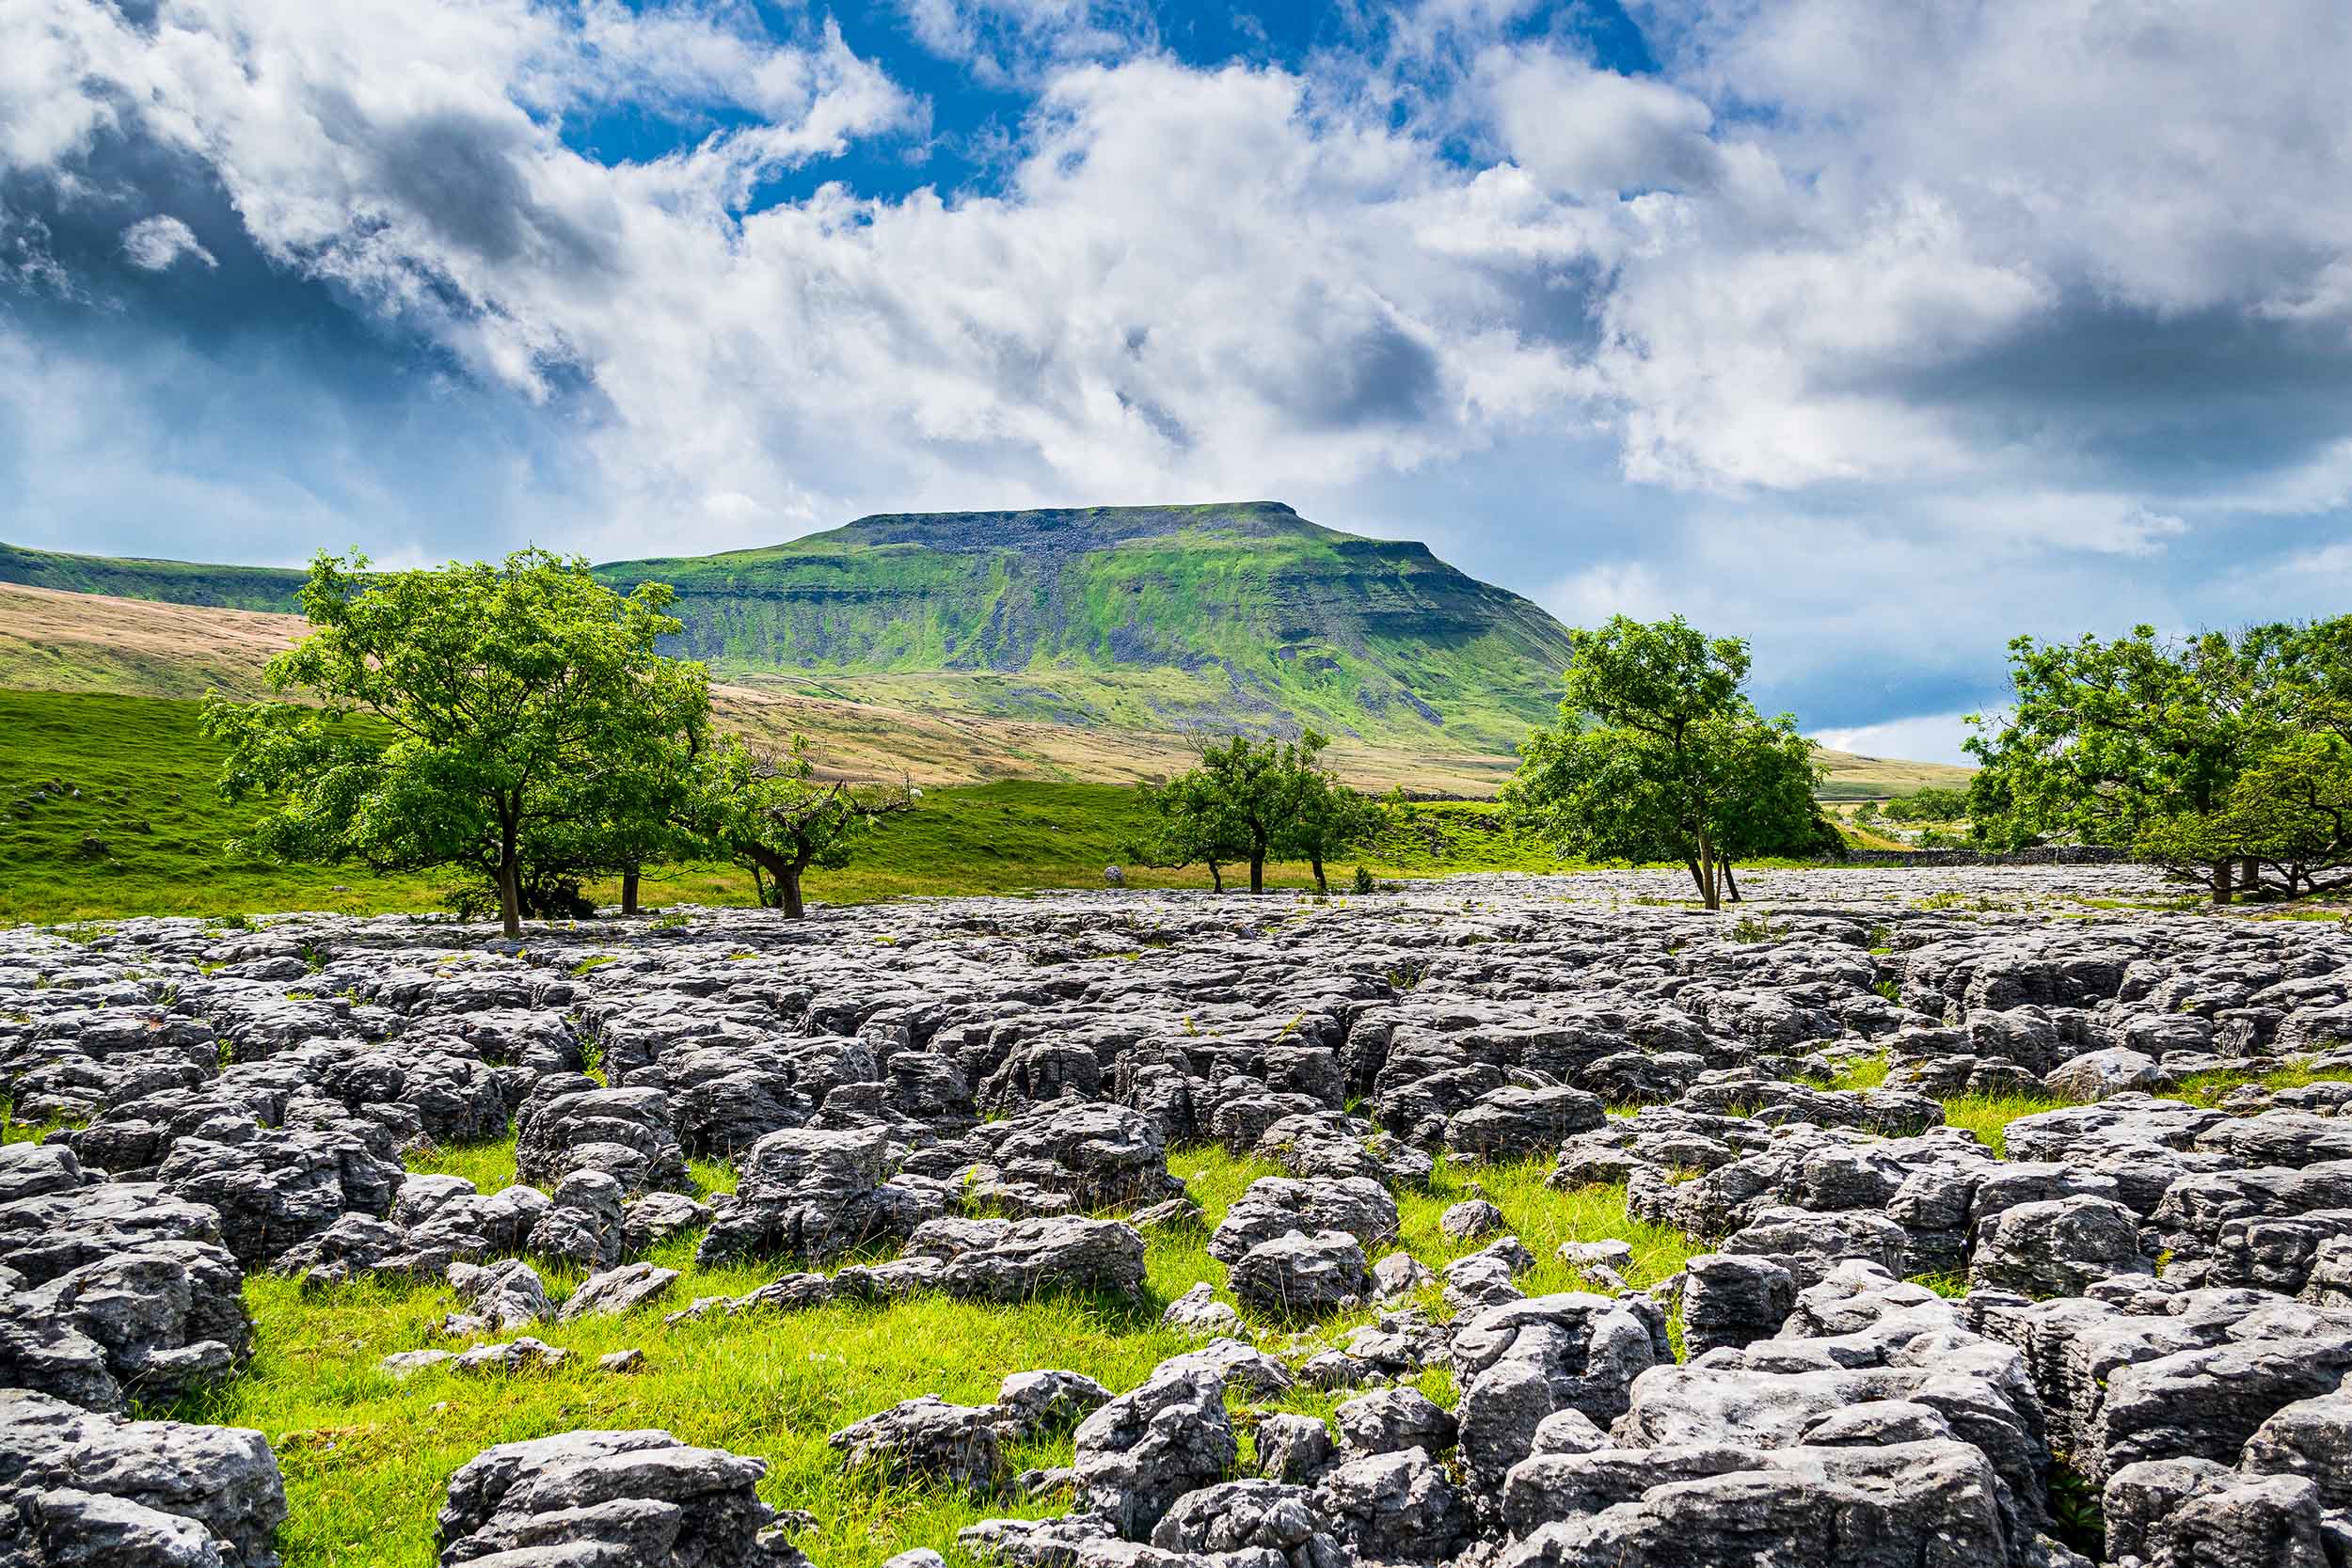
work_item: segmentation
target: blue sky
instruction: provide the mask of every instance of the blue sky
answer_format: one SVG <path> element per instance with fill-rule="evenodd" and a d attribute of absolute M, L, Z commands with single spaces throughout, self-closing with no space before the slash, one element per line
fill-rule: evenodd
<path fill-rule="evenodd" d="M 52 547 L 290 563 L 326 545 L 409 562 L 541 543 L 602 558 L 755 546 L 882 510 L 1276 498 L 1333 527 L 1409 538 L 1576 621 L 1675 612 L 1755 641 L 1760 698 L 1835 739 L 1895 754 L 1954 755 L 1963 712 L 1997 701 L 2008 639 L 2337 612 L 2352 594 L 2352 14 L 2318 0 L 2242 8 L 2001 0 L 1922 11 L 1863 0 L 1466 0 L 1300 6 L 937 0 L 823 8 L 762 0 L 19 0 L 0 24 L 0 538 Z"/>

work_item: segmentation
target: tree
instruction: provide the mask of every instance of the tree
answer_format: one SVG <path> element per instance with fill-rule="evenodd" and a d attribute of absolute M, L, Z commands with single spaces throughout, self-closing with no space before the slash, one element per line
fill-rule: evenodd
<path fill-rule="evenodd" d="M 2233 863 L 2240 869 L 2234 884 L 2247 893 L 2267 888 L 2288 895 L 2331 892 L 2352 885 L 2352 746 L 2339 734 L 2312 733 L 2285 737 L 2260 754 L 2230 785 L 2213 810 L 2203 814 L 2183 812 L 2157 818 L 2140 829 L 2133 847 L 2138 857 L 2185 875 L 2217 864 Z"/>
<path fill-rule="evenodd" d="M 1238 822 L 1228 813 L 1205 769 L 1198 768 L 1164 784 L 1144 786 L 1141 799 L 1151 825 L 1148 836 L 1125 850 L 1139 864 L 1172 869 L 1200 862 L 1210 871 L 1215 891 L 1223 893 L 1222 866 L 1248 858 L 1248 841 Z"/>
<path fill-rule="evenodd" d="M 2259 818 L 2276 827 L 2280 800 L 2299 799 L 2288 781 L 2297 770 L 2308 784 L 2315 753 L 2290 751 L 2270 769 L 2264 760 L 2318 732 L 2344 735 L 2337 722 L 2352 691 L 2352 616 L 2309 626 L 2276 624 L 2168 640 L 2142 625 L 2123 638 L 2044 644 L 2021 637 L 2010 644 L 2013 702 L 1998 721 L 1972 715 L 1978 732 L 1965 745 L 1983 766 L 1971 787 L 1968 815 L 1985 840 L 2010 846 L 2061 840 L 2133 848 L 2206 884 L 2216 904 L 2265 885 L 2263 844 L 2282 845 L 2255 830 Z M 2308 874 L 2278 871 L 2271 884 L 2289 892 Z M 2241 800 L 2237 785 L 2259 769 L 2264 779 Z"/>
<path fill-rule="evenodd" d="M 711 751 L 702 764 L 694 818 L 695 832 L 707 846 L 751 868 L 759 903 L 798 920 L 805 915 L 802 879 L 811 867 L 836 869 L 849 864 L 860 841 L 890 816 L 915 809 L 921 793 L 903 783 L 896 786 L 817 784 L 803 737 L 795 736 L 785 752 L 758 752 L 731 738 Z"/>
<path fill-rule="evenodd" d="M 1597 631 L 1575 629 L 1559 724 L 1534 732 L 1521 749 L 1522 764 L 1503 794 L 1511 816 L 1542 831 L 1565 851 L 1599 861 L 1678 861 L 1687 866 L 1705 907 L 1718 910 L 1725 895 L 1738 897 L 1732 857 L 1817 851 L 1841 844 L 1811 798 L 1820 773 L 1791 716 L 1761 717 L 1740 691 L 1750 665 L 1744 641 L 1707 638 L 1678 617 L 1650 625 L 1617 616 Z"/>
<path fill-rule="evenodd" d="M 505 933 L 517 938 L 525 910 L 576 894 L 579 876 L 619 867 L 681 803 L 671 791 L 708 729 L 707 672 L 657 653 L 657 639 L 681 627 L 664 613 L 672 591 L 651 582 L 624 596 L 596 580 L 584 562 L 526 548 L 499 562 L 453 563 L 437 569 L 368 575 L 365 557 L 316 556 L 300 599 L 314 632 L 267 667 L 272 691 L 307 690 L 319 707 L 206 699 L 205 729 L 230 747 L 221 787 L 226 798 L 269 795 L 278 801 L 235 848 L 290 859 L 359 859 L 383 869 L 455 865 L 481 876 L 494 887 Z"/>
<path fill-rule="evenodd" d="M 1378 802 L 1341 784 L 1319 760 L 1327 739 L 1311 729 L 1284 747 L 1280 768 L 1287 781 L 1287 799 L 1282 804 L 1274 847 L 1276 853 L 1304 859 L 1310 863 L 1318 894 L 1327 894 L 1326 861 L 1345 849 L 1375 837 L 1388 822 L 1388 815 Z"/>
<path fill-rule="evenodd" d="M 1883 814 L 1888 820 L 1904 823 L 1948 823 L 1961 820 L 1968 816 L 1969 799 L 1965 790 L 1928 787 L 1887 800 Z"/>

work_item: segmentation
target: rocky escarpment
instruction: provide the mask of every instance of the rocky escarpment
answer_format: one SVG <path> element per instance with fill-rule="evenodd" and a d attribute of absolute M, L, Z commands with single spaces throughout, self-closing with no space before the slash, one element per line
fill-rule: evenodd
<path fill-rule="evenodd" d="M 269 1564 L 286 1501 L 264 1433 L 137 1418 L 252 1372 L 241 1281 L 275 1270 L 326 1294 L 371 1276 L 434 1283 L 450 1311 L 377 1375 L 505 1377 L 564 1362 L 564 1324 L 628 1315 L 646 1356 L 688 1322 L 772 1335 L 777 1315 L 937 1294 L 1017 1312 L 1045 1294 L 1161 1314 L 1195 1346 L 1117 1386 L 1055 1368 L 1009 1367 L 988 1402 L 912 1399 L 831 1433 L 838 1466 L 1031 1505 L 971 1527 L 964 1546 L 1016 1564 L 2326 1564 L 2351 1540 L 2352 1142 L 2338 1113 L 2352 1095 L 2352 938 L 2337 926 L 2046 906 L 2145 892 L 2127 869 L 1760 874 L 1743 923 L 1652 902 L 1662 880 L 1478 879 L 1332 904 L 1122 893 L 823 911 L 804 924 L 745 911 L 533 930 L 521 951 L 444 922 L 294 916 L 249 932 L 155 920 L 77 933 L 0 932 L 0 1084 L 19 1122 L 67 1124 L 0 1156 L 0 1561 Z M 492 1447 L 448 1477 L 437 1547 L 450 1563 L 749 1565 L 803 1561 L 753 1453 L 586 1425 Z M 1438 1177 L 1536 1160 L 1563 1191 L 1618 1190 L 1627 1217 L 1680 1231 L 1700 1250 L 1678 1275 L 1634 1289 L 1624 1243 L 1572 1243 L 1573 1289 L 1534 1289 L 1535 1255 L 1496 1205 L 1471 1196 L 1443 1216 L 1466 1251 L 1438 1270 L 1400 1249 L 1401 1214 Z M 1280 1168 L 1215 1212 L 1200 1289 L 1160 1291 L 1149 1238 L 1204 1218 L 1168 1154 L 1207 1141 Z M 513 1132 L 520 1182 L 496 1190 L 403 1169 L 411 1150 Z M 692 1297 L 651 1250 L 688 1241 L 708 1264 L 758 1269 L 747 1292 Z M 2029 1091 L 2049 1107 L 2008 1122 L 1999 1150 L 1951 1122 L 1950 1104 Z M 2183 1085 L 2280 1068 L 2302 1072 L 2190 1103 Z M 1274 1409 L 1304 1384 L 1334 1396 L 1331 1421 Z M 732 1161 L 736 1191 L 700 1193 L 691 1161 Z M 1067 1464 L 1017 1474 L 1016 1450 L 1067 1442 Z"/>

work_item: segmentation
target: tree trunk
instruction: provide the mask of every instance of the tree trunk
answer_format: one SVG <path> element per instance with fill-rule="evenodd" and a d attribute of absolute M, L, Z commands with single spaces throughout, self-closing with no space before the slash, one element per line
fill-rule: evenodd
<path fill-rule="evenodd" d="M 2257 857 L 2248 856 L 2242 859 L 2240 882 L 2249 897 L 2261 889 L 2261 863 Z"/>
<path fill-rule="evenodd" d="M 1220 894 L 1224 891 L 1220 863 L 1212 860 L 1205 863 L 1212 875 L 1214 892 Z"/>
<path fill-rule="evenodd" d="M 1700 869 L 1698 860 L 1693 856 L 1686 856 L 1686 867 L 1692 878 L 1695 890 L 1701 898 L 1705 898 L 1707 891 L 1706 879 Z"/>
<path fill-rule="evenodd" d="M 764 909 L 770 907 L 770 899 L 759 862 L 753 860 L 750 867 L 755 882 L 756 907 Z"/>
<path fill-rule="evenodd" d="M 1252 895 L 1258 895 L 1263 892 L 1264 849 L 1253 847 L 1249 863 L 1249 889 Z"/>
<path fill-rule="evenodd" d="M 1702 897 L 1705 907 L 1711 911 L 1721 911 L 1721 898 L 1716 878 L 1716 864 L 1712 844 L 1703 827 L 1698 833 L 1698 861 L 1703 873 L 1702 887 Z"/>
<path fill-rule="evenodd" d="M 1735 902 L 1743 901 L 1736 881 L 1731 863 L 1726 859 L 1719 863 L 1722 872 L 1725 891 L 1730 901 Z"/>
<path fill-rule="evenodd" d="M 633 917 L 639 913 L 639 895 L 640 868 L 631 865 L 623 871 L 621 888 L 621 912 L 626 917 Z"/>
<path fill-rule="evenodd" d="M 1318 895 L 1327 895 L 1327 885 L 1324 864 L 1319 855 L 1312 855 L 1310 860 Z"/>
<path fill-rule="evenodd" d="M 803 864 L 787 863 L 778 870 L 783 912 L 787 919 L 803 919 L 805 914 L 802 887 Z"/>
<path fill-rule="evenodd" d="M 2212 874 L 2212 902 L 2217 906 L 2228 906 L 2232 900 L 2233 863 L 2226 858 L 2214 863 Z"/>
<path fill-rule="evenodd" d="M 498 879 L 503 933 L 509 940 L 519 940 L 521 933 L 519 867 L 514 829 L 506 828 L 502 832 Z"/>

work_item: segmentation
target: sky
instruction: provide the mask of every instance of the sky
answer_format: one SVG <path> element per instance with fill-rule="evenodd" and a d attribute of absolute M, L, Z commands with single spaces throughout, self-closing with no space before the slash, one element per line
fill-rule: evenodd
<path fill-rule="evenodd" d="M 1925 8 L 1865 0 L 1428 0 L 1402 5 L 920 0 L 828 8 L 766 0 L 11 0 L 0 8 L 0 539 L 51 548 L 280 564 L 350 546 L 399 565 L 538 545 L 604 559 L 755 546 L 883 511 L 1279 499 L 1333 528 L 1410 539 L 1576 623 L 1674 613 L 1754 644 L 1756 697 L 1836 745 L 1933 760 L 1957 757 L 1963 714 L 1999 703 L 2009 639 L 2238 625 L 2352 610 L 2352 14 L 2340 0 L 1968 0 Z"/>

